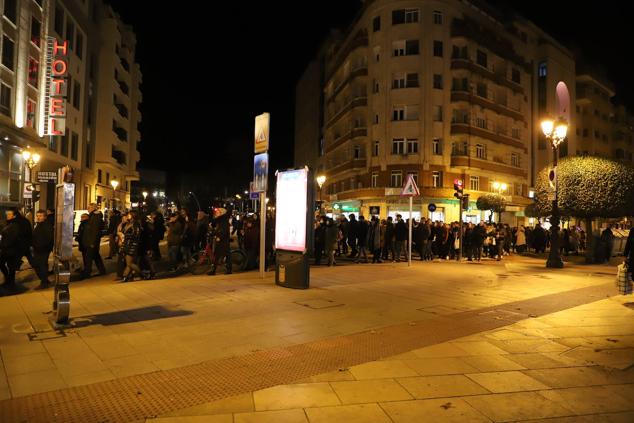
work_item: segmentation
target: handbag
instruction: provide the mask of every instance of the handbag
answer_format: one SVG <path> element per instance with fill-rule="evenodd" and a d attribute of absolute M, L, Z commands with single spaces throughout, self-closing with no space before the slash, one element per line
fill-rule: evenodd
<path fill-rule="evenodd" d="M 631 279 L 630 281 L 629 275 L 629 271 L 628 266 L 626 261 L 617 266 L 617 270 L 616 285 L 618 289 L 620 294 L 625 295 L 631 295 L 633 292 L 633 283 Z"/>

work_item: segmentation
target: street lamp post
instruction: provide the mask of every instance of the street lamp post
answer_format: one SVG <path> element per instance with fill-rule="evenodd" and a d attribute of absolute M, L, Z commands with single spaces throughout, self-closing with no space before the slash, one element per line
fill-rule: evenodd
<path fill-rule="evenodd" d="M 116 201 L 116 190 L 119 184 L 118 180 L 115 179 L 117 178 L 113 178 L 110 183 L 113 188 L 113 196 L 111 210 L 113 210 L 116 206 L 115 199 Z"/>
<path fill-rule="evenodd" d="M 38 164 L 41 158 L 40 153 L 32 153 L 29 149 L 22 151 L 22 155 L 25 164 L 28 170 L 29 180 L 30 183 L 33 184 L 33 178 L 32 171 L 34 167 Z M 26 201 L 25 206 L 26 208 Z"/>
<path fill-rule="evenodd" d="M 320 215 L 322 211 L 322 203 L 323 205 L 322 198 L 322 187 L 326 180 L 326 176 L 322 174 L 322 175 L 317 176 L 316 180 L 319 188 L 319 201 Z"/>
<path fill-rule="evenodd" d="M 143 199 L 143 209 L 146 209 L 146 199 L 148 195 L 148 192 L 147 191 L 143 191 L 142 193 Z"/>
<path fill-rule="evenodd" d="M 507 184 L 502 182 L 502 183 L 496 181 L 494 182 L 493 183 L 493 188 L 497 191 L 499 195 L 502 195 L 502 192 L 505 192 L 507 188 Z M 498 212 L 499 216 L 499 222 L 497 223 L 501 223 L 501 211 Z"/>
<path fill-rule="evenodd" d="M 552 202 L 551 229 L 551 245 L 549 255 L 546 264 L 546 268 L 563 268 L 563 262 L 560 256 L 559 247 L 559 232 L 560 216 L 558 206 L 558 189 L 557 174 L 556 170 L 558 162 L 558 148 L 561 143 L 564 142 L 567 134 L 568 125 L 564 118 L 560 118 L 556 121 L 547 117 L 541 123 L 541 127 L 546 139 L 551 143 L 553 154 L 553 166 L 552 173 L 554 180 L 554 198 Z"/>

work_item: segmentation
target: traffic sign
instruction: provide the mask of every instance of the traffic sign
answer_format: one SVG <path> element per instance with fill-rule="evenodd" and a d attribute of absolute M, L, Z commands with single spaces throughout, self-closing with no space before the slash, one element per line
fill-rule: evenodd
<path fill-rule="evenodd" d="M 267 152 L 269 148 L 269 139 L 270 117 L 270 113 L 264 113 L 255 117 L 255 122 L 254 145 L 254 150 L 255 154 Z"/>
<path fill-rule="evenodd" d="M 409 174 L 405 184 L 400 194 L 402 196 L 420 196 L 420 192 L 415 181 L 413 177 L 413 175 Z"/>
<path fill-rule="evenodd" d="M 434 203 L 430 203 L 428 206 L 428 211 L 433 213 L 434 212 L 435 212 L 437 208 L 435 204 Z"/>

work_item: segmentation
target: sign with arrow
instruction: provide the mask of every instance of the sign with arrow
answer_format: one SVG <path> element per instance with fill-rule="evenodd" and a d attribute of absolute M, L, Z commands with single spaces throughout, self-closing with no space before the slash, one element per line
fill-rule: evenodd
<path fill-rule="evenodd" d="M 420 192 L 418 187 L 414 179 L 413 175 L 409 174 L 405 184 L 400 194 L 402 196 L 407 196 L 411 197 L 414 196 L 420 196 Z"/>

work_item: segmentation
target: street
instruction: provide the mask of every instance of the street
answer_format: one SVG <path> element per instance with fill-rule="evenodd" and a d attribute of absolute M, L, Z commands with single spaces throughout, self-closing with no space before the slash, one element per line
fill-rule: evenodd
<path fill-rule="evenodd" d="M 277 421 L 292 421 L 298 410 L 311 421 L 328 421 L 329 413 L 368 413 L 399 421 L 421 421 L 410 417 L 429 408 L 450 420 L 475 412 L 482 421 L 516 421 L 558 416 L 634 410 L 624 399 L 616 409 L 585 401 L 585 395 L 597 402 L 595 389 L 577 387 L 601 384 L 600 394 L 609 397 L 618 389 L 631 394 L 634 384 L 634 312 L 615 290 L 613 267 L 570 265 L 558 272 L 546 271 L 541 260 L 514 256 L 499 263 L 414 262 L 410 269 L 404 263 L 311 268 L 311 288 L 303 291 L 280 288 L 273 283 L 271 271 L 263 281 L 256 272 L 214 277 L 185 275 L 177 278 L 118 284 L 108 275 L 71 286 L 71 329 L 53 332 L 47 320 L 53 292 L 45 291 L 0 298 L 0 348 L 3 364 L 0 380 L 0 420 L 10 422 L 29 416 L 34 421 L 133 421 L 162 415 L 157 421 L 170 422 L 164 415 L 174 412 L 206 417 L 213 401 L 231 397 L 252 398 L 251 406 L 225 400 L 224 414 L 252 412 L 256 418 L 235 415 L 235 421 L 263 421 L 267 412 Z M 508 395 L 491 412 L 490 395 Z M 137 403 L 128 396 L 136 388 L 144 394 Z M 413 401 L 440 397 L 452 405 L 443 410 L 439 400 Z M 543 367 L 563 370 L 564 376 L 541 371 Z M 583 399 L 581 409 L 565 405 Z M 516 400 L 525 398 L 535 405 L 530 407 Z M 429 381 L 430 376 L 458 375 Z M 299 380 L 315 383 L 290 385 Z M 60 413 L 52 419 L 50 409 Z M 169 396 L 162 393 L 169 384 Z"/>

